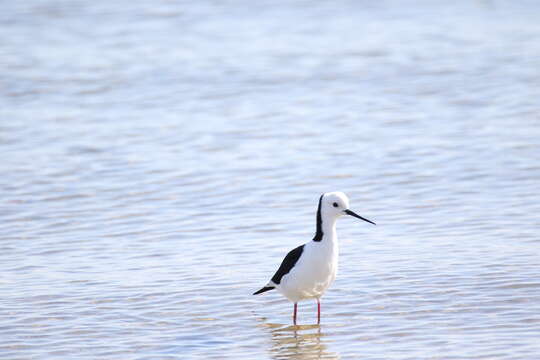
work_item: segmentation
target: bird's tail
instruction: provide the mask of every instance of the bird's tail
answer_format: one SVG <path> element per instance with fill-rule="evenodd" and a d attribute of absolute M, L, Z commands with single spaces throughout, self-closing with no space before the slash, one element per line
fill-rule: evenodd
<path fill-rule="evenodd" d="M 266 286 L 262 288 L 254 293 L 253 294 L 253 295 L 257 295 L 273 289 L 275 289 L 275 287 L 273 286 Z"/>

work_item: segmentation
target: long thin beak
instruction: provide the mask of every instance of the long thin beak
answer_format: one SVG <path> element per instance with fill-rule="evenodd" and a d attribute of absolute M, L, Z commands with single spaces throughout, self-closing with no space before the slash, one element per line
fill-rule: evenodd
<path fill-rule="evenodd" d="M 343 211 L 349 215 L 360 219 L 370 223 L 374 225 L 376 225 L 375 223 L 361 216 L 360 216 L 352 211 L 348 209 Z"/>

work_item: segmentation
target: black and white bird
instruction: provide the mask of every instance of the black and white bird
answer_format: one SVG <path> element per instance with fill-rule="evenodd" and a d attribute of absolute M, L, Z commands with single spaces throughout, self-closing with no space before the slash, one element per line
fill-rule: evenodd
<path fill-rule="evenodd" d="M 253 295 L 260 294 L 275 289 L 294 303 L 293 322 L 296 326 L 297 312 L 297 302 L 308 299 L 316 299 L 318 311 L 317 324 L 320 324 L 320 299 L 337 275 L 339 248 L 336 230 L 336 220 L 343 215 L 349 215 L 373 224 L 375 223 L 358 215 L 349 209 L 349 199 L 343 192 L 330 192 L 322 194 L 319 200 L 316 221 L 316 232 L 313 240 L 290 251 L 285 257 L 277 271 L 271 279 L 264 287 L 257 291 Z"/>

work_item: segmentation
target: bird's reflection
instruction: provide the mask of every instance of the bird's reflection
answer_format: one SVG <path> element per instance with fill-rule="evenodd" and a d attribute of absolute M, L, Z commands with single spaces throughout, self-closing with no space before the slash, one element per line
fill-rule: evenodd
<path fill-rule="evenodd" d="M 327 347 L 324 341 L 324 334 L 320 325 L 288 325 L 272 323 L 268 323 L 261 319 L 262 325 L 269 330 L 271 337 L 272 343 L 269 351 L 272 358 L 277 359 L 300 359 L 304 360 L 319 359 L 339 359 L 339 354 L 327 350 Z"/>

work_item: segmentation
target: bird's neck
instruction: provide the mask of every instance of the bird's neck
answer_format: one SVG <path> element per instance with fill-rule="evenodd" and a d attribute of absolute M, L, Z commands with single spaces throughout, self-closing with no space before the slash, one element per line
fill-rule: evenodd
<path fill-rule="evenodd" d="M 337 241 L 336 222 L 337 218 L 325 218 L 324 220 L 318 216 L 317 219 L 316 234 L 312 241 L 319 242 L 324 241 L 333 242 Z"/>

